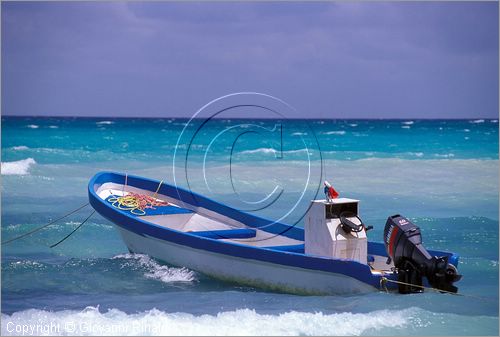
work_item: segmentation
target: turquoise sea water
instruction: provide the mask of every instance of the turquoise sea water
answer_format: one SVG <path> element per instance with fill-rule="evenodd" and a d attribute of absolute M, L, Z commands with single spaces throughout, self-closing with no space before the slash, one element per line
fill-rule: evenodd
<path fill-rule="evenodd" d="M 14 326 L 58 324 L 55 334 L 197 334 L 430 335 L 497 335 L 498 328 L 498 120 L 492 120 L 227 120 L 193 121 L 178 119 L 4 118 L 2 124 L 2 241 L 36 228 L 85 203 L 88 180 L 99 170 L 114 170 L 173 182 L 238 208 L 250 210 L 256 202 L 281 190 L 278 200 L 256 213 L 302 226 L 302 215 L 310 199 L 315 198 L 320 180 L 329 179 L 342 196 L 360 199 L 362 219 L 376 228 L 368 234 L 371 241 L 381 241 L 386 217 L 396 213 L 406 215 L 421 227 L 425 247 L 457 252 L 461 257 L 459 270 L 464 276 L 458 284 L 461 297 L 428 292 L 414 295 L 387 294 L 382 292 L 352 296 L 302 296 L 274 293 L 217 281 L 188 269 L 166 265 L 147 256 L 129 254 L 112 224 L 96 215 L 67 241 L 53 249 L 47 248 L 74 229 L 91 211 L 86 209 L 34 235 L 2 247 L 2 334 L 16 334 Z"/>

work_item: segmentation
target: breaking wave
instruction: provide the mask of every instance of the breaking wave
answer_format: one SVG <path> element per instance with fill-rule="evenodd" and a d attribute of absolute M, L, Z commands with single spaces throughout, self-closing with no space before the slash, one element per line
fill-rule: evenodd
<path fill-rule="evenodd" d="M 402 124 L 409 125 L 413 125 L 414 123 L 414 121 L 405 121 L 403 122 L 402 123 Z"/>
<path fill-rule="evenodd" d="M 2 335 L 20 335 L 14 330 L 15 326 L 38 327 L 39 331 L 34 331 L 36 336 L 46 334 L 55 335 L 349 335 L 372 334 L 378 330 L 399 328 L 408 325 L 418 325 L 423 324 L 414 318 L 415 314 L 421 310 L 413 308 L 395 311 L 391 310 L 383 310 L 366 313 L 341 313 L 325 314 L 321 312 L 311 313 L 307 312 L 291 311 L 279 314 L 261 314 L 252 309 L 241 309 L 213 314 L 194 315 L 189 313 L 170 313 L 155 309 L 137 313 L 129 314 L 117 309 L 111 309 L 106 312 L 100 312 L 98 307 L 90 306 L 81 311 L 69 310 L 55 312 L 33 309 L 17 312 L 11 315 L 2 314 Z"/>
<path fill-rule="evenodd" d="M 105 120 L 107 121 L 102 121 L 96 122 L 96 125 L 110 125 L 115 123 L 113 121 L 109 121 Z"/>
<path fill-rule="evenodd" d="M 29 147 L 22 145 L 20 146 L 16 146 L 12 147 L 13 150 L 18 151 L 28 150 L 29 148 Z"/>
<path fill-rule="evenodd" d="M 322 134 L 329 135 L 345 135 L 346 133 L 346 131 L 329 131 Z"/>
<path fill-rule="evenodd" d="M 420 157 L 424 156 L 424 153 L 422 152 L 408 152 L 409 155 L 413 156 Z"/>
<path fill-rule="evenodd" d="M 475 124 L 483 123 L 485 122 L 484 119 L 477 119 L 479 120 L 474 120 L 468 122 Z"/>
<path fill-rule="evenodd" d="M 277 154 L 281 152 L 272 148 L 257 148 L 259 149 L 251 150 L 247 150 L 239 152 L 239 154 Z M 306 149 L 296 149 L 298 150 L 293 150 L 283 151 L 283 153 L 287 154 L 291 154 L 295 153 L 304 152 L 308 150 Z"/>
<path fill-rule="evenodd" d="M 434 154 L 435 157 L 442 158 L 452 158 L 456 156 L 452 153 L 447 153 L 449 154 Z"/>
<path fill-rule="evenodd" d="M 126 262 L 122 266 L 122 268 L 131 267 L 138 265 L 141 267 L 146 269 L 147 271 L 144 275 L 145 277 L 158 280 L 165 283 L 180 282 L 191 282 L 196 280 L 194 272 L 186 268 L 179 268 L 169 267 L 165 265 L 161 265 L 147 255 L 141 254 L 121 254 L 113 257 L 112 259 L 124 259 Z"/>
<path fill-rule="evenodd" d="M 29 170 L 32 165 L 36 164 L 36 161 L 32 158 L 28 158 L 22 160 L 10 162 L 1 162 L 1 174 L 4 175 L 27 175 Z"/>
<path fill-rule="evenodd" d="M 31 124 L 26 126 L 28 128 L 34 129 L 38 129 L 39 127 L 39 126 L 34 124 Z"/>

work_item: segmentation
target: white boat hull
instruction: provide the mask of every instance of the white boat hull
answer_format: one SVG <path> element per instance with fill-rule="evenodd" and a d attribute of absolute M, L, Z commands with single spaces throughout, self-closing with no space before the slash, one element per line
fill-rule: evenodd
<path fill-rule="evenodd" d="M 340 274 L 287 266 L 279 264 L 266 262 L 245 258 L 241 258 L 194 248 L 147 236 L 141 236 L 116 225 L 129 250 L 134 253 L 143 253 L 172 265 L 185 267 L 212 277 L 219 279 L 281 292 L 304 294 L 340 294 L 373 292 L 373 287 L 356 279 Z"/>

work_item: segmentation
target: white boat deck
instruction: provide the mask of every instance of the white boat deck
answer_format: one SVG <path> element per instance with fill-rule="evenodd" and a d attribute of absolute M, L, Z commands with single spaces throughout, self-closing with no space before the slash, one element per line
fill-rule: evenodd
<path fill-rule="evenodd" d="M 239 229 L 248 228 L 255 229 L 256 233 L 256 237 L 241 239 L 220 239 L 220 241 L 230 242 L 258 247 L 286 246 L 293 245 L 299 245 L 305 242 L 293 239 L 283 236 L 267 232 L 259 229 L 246 226 L 233 220 L 231 222 L 209 216 L 209 214 L 213 216 L 218 216 L 218 214 L 202 209 L 197 208 L 193 213 L 139 216 L 141 219 L 160 226 L 179 231 L 188 232 L 223 230 Z M 152 192 L 142 190 L 128 186 L 123 190 L 122 185 L 110 184 L 104 184 L 98 191 L 98 195 L 104 200 L 111 195 L 121 196 L 125 194 L 129 191 L 150 195 Z M 157 195 L 157 199 L 163 201 L 168 201 L 170 205 L 180 207 L 174 203 L 172 199 L 162 195 Z M 203 216 L 200 211 L 206 213 Z"/>

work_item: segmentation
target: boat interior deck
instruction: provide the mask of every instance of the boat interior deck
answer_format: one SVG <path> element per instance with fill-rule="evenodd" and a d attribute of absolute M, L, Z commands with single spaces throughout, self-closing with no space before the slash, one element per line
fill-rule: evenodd
<path fill-rule="evenodd" d="M 134 214 L 127 210 L 121 210 L 156 225 L 175 230 L 227 242 L 291 252 L 304 253 L 304 241 L 294 239 L 281 235 L 273 234 L 257 228 L 251 228 L 237 221 L 206 209 L 186 204 L 179 205 L 179 201 L 168 196 L 160 194 L 153 194 L 149 191 L 113 183 L 104 183 L 96 191 L 100 198 L 111 203 L 114 197 L 120 197 L 126 195 L 130 192 L 154 196 L 158 201 L 168 202 L 168 206 L 158 206 L 153 209 L 146 209 L 144 214 Z M 390 272 L 392 265 L 386 264 L 387 257 L 375 255 L 370 255 L 369 264 L 373 273 L 381 273 Z"/>

